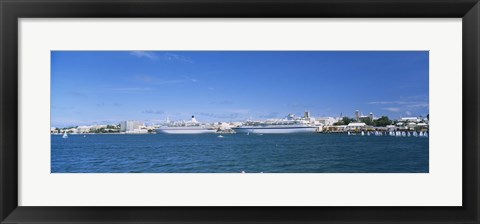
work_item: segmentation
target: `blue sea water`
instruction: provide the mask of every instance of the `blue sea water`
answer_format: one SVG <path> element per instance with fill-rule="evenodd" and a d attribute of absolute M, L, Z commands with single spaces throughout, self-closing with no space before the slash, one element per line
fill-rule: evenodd
<path fill-rule="evenodd" d="M 349 136 L 345 134 L 284 134 L 266 135 L 224 134 L 224 138 L 217 138 L 218 134 L 184 135 L 151 134 L 137 135 L 109 134 L 85 135 L 71 135 L 66 140 L 59 135 L 51 135 L 51 173 L 239 173 L 243 171 L 247 173 L 408 173 L 429 173 L 429 142 L 427 137 L 359 136 Z"/>

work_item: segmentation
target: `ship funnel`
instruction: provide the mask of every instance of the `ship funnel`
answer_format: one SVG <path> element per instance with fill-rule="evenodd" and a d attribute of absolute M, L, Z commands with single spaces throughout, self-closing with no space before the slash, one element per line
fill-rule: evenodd
<path fill-rule="evenodd" d="M 193 114 L 191 120 L 193 123 L 198 123 Z"/>

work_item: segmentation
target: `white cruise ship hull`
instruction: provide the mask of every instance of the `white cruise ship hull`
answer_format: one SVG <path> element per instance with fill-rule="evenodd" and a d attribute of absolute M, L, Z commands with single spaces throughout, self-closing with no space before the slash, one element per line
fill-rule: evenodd
<path fill-rule="evenodd" d="M 214 129 L 201 128 L 189 127 L 164 127 L 166 128 L 162 128 L 156 129 L 156 132 L 162 134 L 201 134 L 216 133 L 216 130 Z"/>
<path fill-rule="evenodd" d="M 287 127 L 289 126 L 278 127 L 274 127 L 268 126 L 264 127 L 250 126 L 245 126 L 241 127 L 231 128 L 237 133 L 247 133 L 268 134 L 278 134 L 299 133 L 311 133 L 316 132 L 317 128 L 315 127 L 301 126 Z"/>

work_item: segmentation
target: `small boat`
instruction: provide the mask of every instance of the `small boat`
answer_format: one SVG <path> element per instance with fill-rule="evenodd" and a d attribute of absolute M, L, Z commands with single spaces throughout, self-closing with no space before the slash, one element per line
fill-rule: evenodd
<path fill-rule="evenodd" d="M 218 138 L 223 138 L 225 136 L 219 135 Z"/>
<path fill-rule="evenodd" d="M 346 132 L 349 134 L 347 135 L 351 135 L 350 131 Z"/>
<path fill-rule="evenodd" d="M 364 136 L 364 131 L 363 132 L 362 130 L 361 135 Z"/>
<path fill-rule="evenodd" d="M 424 137 L 428 137 L 428 133 L 426 131 L 424 134 Z"/>
<path fill-rule="evenodd" d="M 65 131 L 62 137 L 62 138 L 66 139 L 64 138 L 68 138 L 67 132 Z"/>

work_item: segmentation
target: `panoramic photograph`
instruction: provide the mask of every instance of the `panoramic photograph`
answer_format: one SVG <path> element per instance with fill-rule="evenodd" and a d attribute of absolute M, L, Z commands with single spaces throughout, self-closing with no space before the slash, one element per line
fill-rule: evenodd
<path fill-rule="evenodd" d="M 429 51 L 51 51 L 51 173 L 237 173 L 242 174 L 283 173 L 429 173 Z"/>

